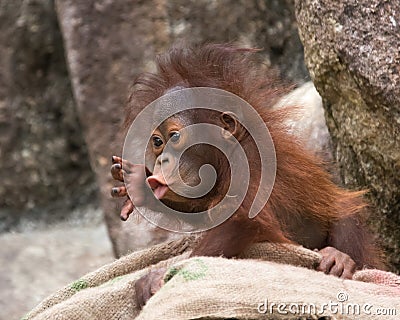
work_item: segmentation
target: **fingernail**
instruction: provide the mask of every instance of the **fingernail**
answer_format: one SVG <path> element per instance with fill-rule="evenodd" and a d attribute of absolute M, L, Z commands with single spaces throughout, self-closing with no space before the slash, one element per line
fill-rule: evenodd
<path fill-rule="evenodd" d="M 115 163 L 112 165 L 112 169 L 115 170 L 120 170 L 121 168 L 121 164 L 117 163 Z"/>

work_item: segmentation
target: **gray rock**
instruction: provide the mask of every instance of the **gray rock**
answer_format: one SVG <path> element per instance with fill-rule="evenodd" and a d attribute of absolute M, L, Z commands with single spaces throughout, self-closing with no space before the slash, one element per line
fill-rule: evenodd
<path fill-rule="evenodd" d="M 121 154 L 123 138 L 118 132 L 124 115 L 124 107 L 130 83 L 137 74 L 144 71 L 154 71 L 154 60 L 156 53 L 163 51 L 176 41 L 186 41 L 190 43 L 238 41 L 243 44 L 263 48 L 261 55 L 267 64 L 275 63 L 286 78 L 301 83 L 308 77 L 303 62 L 302 48 L 298 37 L 294 16 L 293 1 L 235 1 L 231 0 L 217 1 L 208 0 L 192 1 L 132 1 L 128 0 L 114 1 L 78 1 L 66 0 L 56 2 L 57 11 L 65 43 L 67 57 L 79 114 L 89 151 L 91 162 L 101 188 L 102 206 L 104 210 L 109 232 L 116 254 L 121 255 L 145 245 L 165 239 L 171 235 L 152 226 L 141 219 L 137 221 L 131 218 L 127 223 L 120 223 L 118 216 L 117 202 L 109 197 L 110 189 L 115 183 L 111 180 L 109 172 L 111 154 Z"/>
<path fill-rule="evenodd" d="M 304 143 L 304 146 L 318 156 L 328 162 L 332 161 L 331 139 L 325 120 L 322 99 L 311 81 L 310 81 L 292 91 L 283 97 L 274 106 L 275 109 L 289 107 L 294 107 L 299 108 L 290 119 L 287 120 L 287 124 L 293 134 Z"/>
<path fill-rule="evenodd" d="M 400 137 L 400 3 L 396 0 L 383 1 L 373 0 L 305 1 L 296 1 L 296 12 L 302 41 L 305 48 L 305 58 L 315 85 L 322 97 L 328 126 L 333 140 L 334 154 L 340 165 L 340 176 L 345 185 L 352 188 L 366 188 L 370 190 L 368 197 L 377 209 L 376 214 L 371 217 L 371 222 L 384 240 L 386 247 L 391 254 L 391 262 L 400 270 Z"/>
<path fill-rule="evenodd" d="M 31 218 L 36 217 L 51 221 L 62 217 L 78 204 L 85 202 L 93 195 L 93 175 L 89 165 L 87 153 L 77 118 L 64 56 L 63 44 L 52 1 L 48 0 L 24 1 L 5 0 L 0 3 L 0 172 L 1 179 L 0 190 L 0 231 L 14 229 L 23 212 Z"/>
<path fill-rule="evenodd" d="M 166 1 L 166 15 L 170 42 L 183 39 L 194 43 L 211 42 L 223 43 L 233 41 L 249 46 L 260 48 L 265 63 L 278 68 L 282 77 L 298 83 L 302 83 L 309 79 L 308 73 L 303 60 L 303 49 L 298 34 L 294 10 L 294 0 L 278 0 L 266 1 L 250 0 L 244 1 L 224 0 L 220 1 L 206 0 L 191 1 L 179 0 Z"/>
<path fill-rule="evenodd" d="M 149 239 L 147 246 L 153 242 L 141 231 L 143 225 L 147 227 L 147 232 L 156 228 L 142 219 L 132 219 L 126 223 L 120 222 L 118 208 L 122 203 L 110 198 L 110 189 L 116 184 L 110 176 L 111 155 L 122 155 L 123 138 L 120 133 L 122 121 L 124 117 L 124 108 L 129 86 L 138 73 L 151 70 L 156 51 L 165 47 L 168 40 L 168 26 L 165 19 L 165 9 L 162 2 L 154 1 L 145 2 L 119 1 L 74 1 L 56 1 L 56 7 L 65 43 L 67 58 L 80 120 L 83 126 L 83 133 L 89 150 L 91 166 L 95 171 L 100 188 L 102 207 L 105 213 L 105 218 L 115 254 L 119 256 L 140 247 L 145 239 Z M 154 236 L 156 242 L 160 241 L 159 237 Z"/>

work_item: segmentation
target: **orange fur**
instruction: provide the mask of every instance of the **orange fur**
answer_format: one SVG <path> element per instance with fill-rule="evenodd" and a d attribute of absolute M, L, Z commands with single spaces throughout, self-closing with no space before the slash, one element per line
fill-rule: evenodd
<path fill-rule="evenodd" d="M 243 239 L 243 243 L 259 241 L 292 242 L 307 243 L 307 234 L 298 235 L 295 230 L 306 219 L 316 229 L 303 232 L 326 234 L 326 239 L 317 248 L 331 245 L 351 256 L 360 268 L 365 265 L 382 267 L 379 251 L 374 245 L 372 238 L 361 222 L 367 211 L 367 206 L 362 197 L 365 191 L 348 191 L 334 184 L 331 177 L 324 168 L 322 161 L 305 149 L 288 131 L 284 124 L 286 119 L 291 116 L 291 109 L 272 110 L 271 107 L 292 88 L 277 78 L 277 73 L 264 67 L 253 58 L 254 49 L 238 48 L 232 45 L 206 45 L 199 47 L 174 47 L 168 53 L 157 57 L 157 74 L 148 73 L 140 75 L 133 84 L 126 111 L 125 128 L 129 126 L 135 117 L 145 106 L 175 87 L 210 87 L 223 89 L 233 93 L 245 100 L 257 110 L 269 129 L 276 148 L 277 170 L 275 185 L 267 205 L 257 217 L 250 221 L 246 215 L 257 188 L 260 175 L 258 165 L 261 160 L 255 156 L 255 147 L 250 138 L 242 143 L 251 161 L 251 185 L 246 198 L 241 207 L 242 216 L 238 215 L 231 218 L 231 224 L 218 227 L 206 234 L 200 252 L 205 253 L 208 247 L 215 247 L 221 241 L 231 241 L 234 237 Z M 234 252 L 233 248 L 229 248 L 229 252 Z"/>

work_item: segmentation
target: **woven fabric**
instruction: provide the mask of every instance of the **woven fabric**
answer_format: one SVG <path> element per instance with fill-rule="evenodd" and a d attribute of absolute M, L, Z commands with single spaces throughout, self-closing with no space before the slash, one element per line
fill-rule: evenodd
<path fill-rule="evenodd" d="M 121 320 L 130 319 L 224 319 L 228 318 L 243 319 L 299 319 L 301 314 L 283 314 L 275 312 L 260 313 L 259 306 L 267 301 L 271 303 L 296 303 L 313 305 L 318 308 L 331 301 L 338 302 L 338 293 L 348 294 L 348 301 L 357 304 L 373 303 L 376 307 L 389 308 L 400 305 L 399 285 L 400 278 L 396 275 L 375 270 L 365 270 L 357 272 L 354 278 L 362 281 L 343 280 L 311 270 L 317 266 L 321 258 L 318 253 L 298 246 L 267 243 L 255 244 L 237 259 L 198 257 L 188 259 L 191 250 L 197 241 L 197 237 L 189 236 L 178 240 L 162 244 L 131 254 L 86 275 L 47 298 L 22 319 L 28 320 L 79 319 L 117 319 Z M 136 280 L 158 266 L 168 268 L 165 285 L 148 302 L 141 313 L 137 306 L 134 287 Z M 311 311 L 306 315 L 309 319 L 332 315 L 332 319 L 354 319 L 358 317 L 353 314 L 335 314 L 328 310 L 316 315 Z M 363 314 L 361 319 L 377 319 L 371 315 Z M 393 317 L 387 316 L 384 319 L 398 319 L 398 315 Z M 363 281 L 380 283 L 380 285 L 362 282 Z M 261 305 L 261 311 L 268 307 Z"/>

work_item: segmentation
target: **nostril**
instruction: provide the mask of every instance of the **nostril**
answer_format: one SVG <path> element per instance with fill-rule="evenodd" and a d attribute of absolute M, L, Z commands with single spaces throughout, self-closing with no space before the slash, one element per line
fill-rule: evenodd
<path fill-rule="evenodd" d="M 169 157 L 162 154 L 158 157 L 157 161 L 158 163 L 159 164 L 164 165 L 168 163 L 169 163 Z"/>

